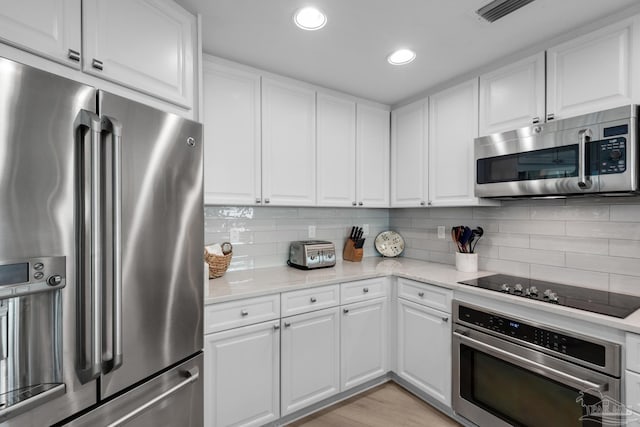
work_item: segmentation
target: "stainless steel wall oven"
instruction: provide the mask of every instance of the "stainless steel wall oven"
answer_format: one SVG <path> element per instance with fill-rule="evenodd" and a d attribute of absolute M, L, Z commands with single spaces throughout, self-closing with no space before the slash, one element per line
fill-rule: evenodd
<path fill-rule="evenodd" d="M 454 300 L 453 355 L 453 408 L 455 412 L 480 426 L 600 426 L 623 420 L 627 412 L 619 402 L 621 395 L 621 372 L 620 345 L 520 319 Z"/>

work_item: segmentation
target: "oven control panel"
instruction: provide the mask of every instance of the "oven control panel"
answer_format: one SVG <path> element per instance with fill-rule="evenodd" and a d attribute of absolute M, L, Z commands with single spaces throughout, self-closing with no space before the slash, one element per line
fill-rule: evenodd
<path fill-rule="evenodd" d="M 605 366 L 605 347 L 599 344 L 558 332 L 551 329 L 532 325 L 521 321 L 477 310 L 461 305 L 458 308 L 458 320 L 468 324 L 486 330 L 545 348 L 549 351 L 562 354 L 600 366 Z"/>

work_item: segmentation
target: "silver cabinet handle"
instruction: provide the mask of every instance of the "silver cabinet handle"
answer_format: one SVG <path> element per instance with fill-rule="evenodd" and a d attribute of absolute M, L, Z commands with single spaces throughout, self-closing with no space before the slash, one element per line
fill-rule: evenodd
<path fill-rule="evenodd" d="M 291 323 L 287 322 L 285 322 L 284 325 L 285 328 L 287 328 L 291 326 Z"/>
<path fill-rule="evenodd" d="M 578 165 L 578 187 L 584 190 L 588 189 L 592 186 L 592 182 L 586 175 L 586 158 L 585 154 L 586 150 L 586 143 L 589 142 L 592 136 L 592 132 L 591 129 L 584 129 L 579 131 L 579 135 L 580 141 L 579 140 Z"/>
<path fill-rule="evenodd" d="M 349 309 L 345 309 L 347 308 L 343 309 L 343 313 L 345 314 L 348 314 L 349 313 Z"/>
<path fill-rule="evenodd" d="M 547 121 L 550 121 L 555 119 L 555 117 L 553 113 L 549 113 L 548 115 L 547 113 Z"/>
<path fill-rule="evenodd" d="M 310 300 L 311 303 L 316 303 L 317 301 L 318 300 L 314 297 L 311 297 Z"/>
<path fill-rule="evenodd" d="M 419 292 L 418 295 L 420 297 L 424 297 L 424 292 Z"/>
<path fill-rule="evenodd" d="M 429 206 L 433 205 L 432 204 L 432 202 L 430 199 L 427 204 Z"/>
<path fill-rule="evenodd" d="M 80 61 L 80 53 L 77 51 L 72 49 L 68 49 L 68 58 L 73 61 L 78 62 Z"/>
<path fill-rule="evenodd" d="M 420 204 L 421 206 L 425 206 L 426 204 L 426 202 L 425 201 L 421 201 Z"/>
<path fill-rule="evenodd" d="M 363 206 L 363 202 L 361 200 L 358 204 L 359 206 Z"/>
<path fill-rule="evenodd" d="M 102 130 L 107 134 L 111 135 L 112 143 L 112 215 L 113 219 L 112 236 L 112 297 L 113 301 L 111 318 L 112 328 L 112 359 L 103 361 L 103 372 L 106 373 L 115 370 L 121 366 L 123 361 L 123 336 L 122 297 L 121 238 L 122 223 L 121 216 L 122 195 L 121 170 L 121 146 L 122 126 L 120 122 L 113 117 L 103 116 L 101 123 Z"/>
<path fill-rule="evenodd" d="M 248 315 L 249 314 L 247 310 L 243 309 L 242 311 L 241 309 L 241 316 L 243 316 L 243 317 Z"/>
<path fill-rule="evenodd" d="M 449 318 L 447 317 L 443 317 L 441 318 L 444 323 L 448 322 Z"/>
<path fill-rule="evenodd" d="M 186 386 L 197 381 L 199 377 L 199 371 L 197 367 L 195 367 L 183 373 L 186 379 L 152 399 L 107 426 L 108 427 L 118 427 L 123 425 L 127 422 L 141 413 L 175 393 Z"/>
<path fill-rule="evenodd" d="M 262 203 L 261 202 L 261 199 L 260 198 L 256 198 L 256 199 L 255 203 L 258 204 Z"/>
<path fill-rule="evenodd" d="M 273 327 L 274 330 L 278 330 L 280 329 L 280 325 L 279 324 L 275 324 Z"/>
<path fill-rule="evenodd" d="M 270 199 L 269 198 L 265 198 L 264 202 L 265 204 L 269 204 L 270 203 Z"/>
<path fill-rule="evenodd" d="M 532 124 L 539 124 L 540 122 L 540 117 L 534 117 L 532 120 Z"/>
<path fill-rule="evenodd" d="M 103 272 L 101 262 L 103 245 L 101 228 L 103 208 L 102 200 L 100 196 L 102 171 L 100 150 L 101 134 L 101 125 L 100 118 L 92 112 L 81 110 L 74 124 L 80 139 L 78 143 L 79 161 L 81 165 L 79 182 L 80 192 L 76 230 L 78 237 L 79 285 L 77 289 L 77 309 L 83 317 L 90 316 L 89 327 L 75 330 L 79 350 L 77 372 L 80 382 L 84 384 L 98 377 L 102 368 L 102 303 L 101 305 Z M 90 135 L 89 143 L 85 142 L 87 131 Z"/>
<path fill-rule="evenodd" d="M 98 70 L 102 71 L 103 69 L 103 62 L 99 60 L 94 58 L 92 61 L 92 67 Z"/>
<path fill-rule="evenodd" d="M 357 206 L 357 202 L 355 201 L 353 201 L 352 204 L 352 206 Z"/>
<path fill-rule="evenodd" d="M 364 289 L 363 287 L 363 293 L 368 293 L 369 291 L 369 289 L 365 287 Z"/>

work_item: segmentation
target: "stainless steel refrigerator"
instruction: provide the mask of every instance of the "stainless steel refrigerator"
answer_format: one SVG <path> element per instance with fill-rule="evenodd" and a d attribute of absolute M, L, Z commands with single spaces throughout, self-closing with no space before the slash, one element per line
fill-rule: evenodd
<path fill-rule="evenodd" d="M 0 422 L 10 426 L 76 425 L 81 426 L 125 425 L 136 426 L 201 426 L 203 408 L 202 385 L 203 262 L 202 125 L 0 57 Z"/>

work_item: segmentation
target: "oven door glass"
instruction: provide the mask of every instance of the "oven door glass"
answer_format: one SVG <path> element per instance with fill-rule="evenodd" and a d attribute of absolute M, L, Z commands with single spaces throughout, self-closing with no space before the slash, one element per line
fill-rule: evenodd
<path fill-rule="evenodd" d="M 460 393 L 461 397 L 508 423 L 516 426 L 543 427 L 560 426 L 564 427 L 579 426 L 602 426 L 601 419 L 593 416 L 580 420 L 585 414 L 585 405 L 599 405 L 601 398 L 580 391 L 467 346 L 460 343 Z M 577 401 L 578 396 L 582 396 L 582 400 Z"/>

